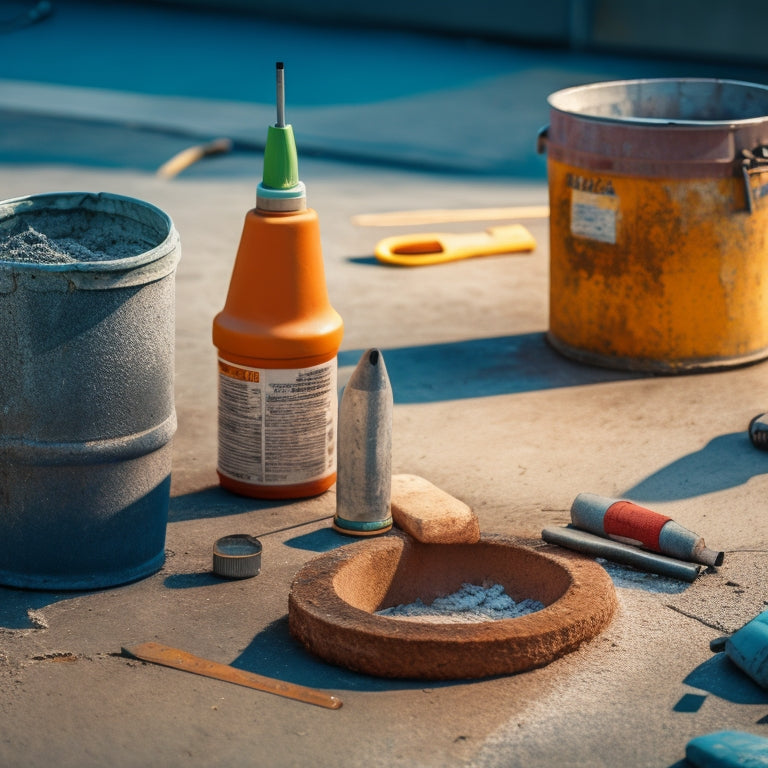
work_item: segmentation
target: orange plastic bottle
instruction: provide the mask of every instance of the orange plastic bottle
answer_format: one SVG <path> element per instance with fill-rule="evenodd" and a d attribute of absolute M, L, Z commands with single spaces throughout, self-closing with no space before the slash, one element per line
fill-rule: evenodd
<path fill-rule="evenodd" d="M 218 350 L 219 391 L 218 414 L 218 473 L 221 486 L 236 493 L 259 498 L 298 498 L 321 494 L 335 482 L 338 405 L 337 380 L 337 355 L 343 335 L 343 321 L 331 304 L 327 292 L 317 212 L 306 206 L 305 186 L 298 178 L 298 166 L 292 127 L 283 123 L 283 64 L 278 64 L 278 122 L 269 128 L 265 152 L 263 181 L 258 187 L 256 208 L 247 212 L 225 304 L 213 323 L 213 342 Z"/>

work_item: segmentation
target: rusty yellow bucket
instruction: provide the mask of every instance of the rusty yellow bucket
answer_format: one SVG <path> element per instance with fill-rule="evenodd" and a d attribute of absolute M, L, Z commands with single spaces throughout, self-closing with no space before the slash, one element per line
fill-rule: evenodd
<path fill-rule="evenodd" d="M 619 369 L 672 373 L 732 367 L 768 357 L 768 87 L 751 83 L 711 79 L 652 79 L 600 83 L 558 91 L 549 97 L 550 123 L 539 136 L 539 152 L 546 152 L 550 203 L 550 300 L 548 340 L 560 352 L 579 361 Z"/>

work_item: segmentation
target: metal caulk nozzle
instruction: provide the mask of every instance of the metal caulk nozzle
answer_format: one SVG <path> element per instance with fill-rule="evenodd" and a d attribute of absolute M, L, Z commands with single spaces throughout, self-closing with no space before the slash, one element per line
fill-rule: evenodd
<path fill-rule="evenodd" d="M 287 212 L 304 210 L 306 206 L 306 187 L 299 179 L 297 151 L 292 126 L 285 123 L 285 103 L 284 66 L 282 62 L 276 62 L 276 92 L 277 120 L 275 125 L 269 126 L 264 154 L 263 178 L 257 189 L 257 208 L 262 210 Z"/>
<path fill-rule="evenodd" d="M 341 532 L 358 536 L 373 535 L 386 532 L 392 527 L 391 504 L 391 458 L 393 395 L 382 353 L 377 349 L 369 349 L 362 356 L 343 392 L 339 413 L 338 455 L 336 497 L 337 501 L 333 527 Z"/>

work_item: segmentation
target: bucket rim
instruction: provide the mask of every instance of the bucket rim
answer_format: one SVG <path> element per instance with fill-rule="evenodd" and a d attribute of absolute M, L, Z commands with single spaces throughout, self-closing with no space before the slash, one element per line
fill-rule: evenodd
<path fill-rule="evenodd" d="M 690 128 L 733 127 L 759 124 L 768 121 L 768 108 L 765 116 L 717 120 L 598 115 L 594 115 L 569 109 L 558 103 L 577 93 L 593 92 L 613 87 L 626 86 L 682 84 L 695 86 L 702 84 L 721 86 L 734 86 L 763 92 L 768 100 L 768 85 L 733 79 L 717 78 L 689 77 L 691 78 L 641 78 L 604 81 L 568 87 L 554 92 L 547 97 L 547 101 L 552 111 L 590 122 L 646 126 L 663 126 L 671 128 L 680 127 Z"/>
<path fill-rule="evenodd" d="M 149 211 L 161 220 L 165 235 L 157 245 L 133 256 L 100 260 L 57 262 L 17 261 L 0 258 L 0 270 L 11 268 L 16 271 L 59 273 L 74 272 L 117 272 L 124 273 L 160 260 L 172 254 L 174 265 L 178 262 L 180 255 L 178 245 L 179 238 L 171 217 L 157 206 L 142 199 L 117 193 L 102 191 L 98 192 L 84 191 L 62 191 L 33 194 L 0 200 L 0 222 L 8 219 L 23 212 L 53 210 L 63 211 L 78 207 L 85 201 L 90 201 L 92 205 L 91 210 L 97 211 L 99 201 L 110 200 L 125 204 L 135 205 L 137 209 Z M 73 202 L 70 206 L 50 205 L 55 200 Z"/>

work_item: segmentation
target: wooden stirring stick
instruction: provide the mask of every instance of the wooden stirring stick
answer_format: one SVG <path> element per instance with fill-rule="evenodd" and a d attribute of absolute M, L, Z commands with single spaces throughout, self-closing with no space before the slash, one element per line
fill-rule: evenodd
<path fill-rule="evenodd" d="M 296 684 L 267 677 L 201 658 L 185 651 L 153 642 L 148 642 L 132 648 L 121 648 L 123 655 L 141 660 L 248 687 L 331 709 L 339 709 L 343 702 L 337 696 Z"/>

